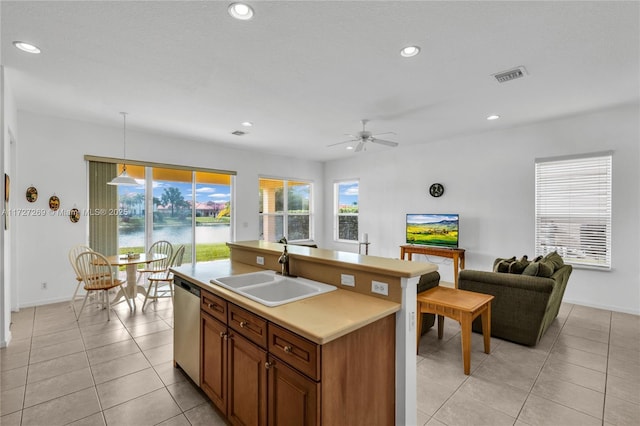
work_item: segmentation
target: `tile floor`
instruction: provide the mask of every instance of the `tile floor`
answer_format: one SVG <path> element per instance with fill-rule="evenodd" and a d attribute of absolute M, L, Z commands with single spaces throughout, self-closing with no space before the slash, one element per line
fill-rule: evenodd
<path fill-rule="evenodd" d="M 462 373 L 459 326 L 451 320 L 445 320 L 444 340 L 439 341 L 433 328 L 422 338 L 417 358 L 418 420 L 419 425 L 640 425 L 640 317 L 574 305 L 564 304 L 558 317 L 539 345 L 529 348 L 492 338 L 492 354 L 484 354 L 481 335 L 473 334 L 471 376 Z M 172 364 L 172 308 L 169 300 L 162 300 L 143 313 L 139 310 L 132 316 L 124 304 L 117 306 L 110 322 L 106 322 L 106 313 L 95 309 L 85 312 L 77 323 L 68 302 L 23 309 L 12 315 L 12 341 L 9 347 L 0 350 L 1 381 L 0 424 L 5 425 L 200 425 L 224 425 L 203 394 Z"/>

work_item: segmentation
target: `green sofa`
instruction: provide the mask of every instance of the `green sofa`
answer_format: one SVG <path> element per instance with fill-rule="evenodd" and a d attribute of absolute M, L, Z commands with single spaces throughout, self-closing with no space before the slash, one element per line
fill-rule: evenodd
<path fill-rule="evenodd" d="M 417 292 L 418 294 L 439 285 L 440 278 L 440 274 L 436 271 L 430 273 L 422 275 L 417 286 Z M 423 314 L 422 336 L 434 325 L 435 321 L 435 314 Z"/>
<path fill-rule="evenodd" d="M 458 289 L 488 294 L 496 296 L 491 305 L 491 336 L 534 347 L 540 340 L 558 314 L 567 283 L 572 270 L 572 265 L 561 264 L 552 269 L 550 277 L 534 276 L 514 273 L 462 270 L 459 275 Z M 482 333 L 481 323 L 479 318 L 473 322 L 473 331 Z M 494 270 L 498 269 L 498 264 L 504 265 L 505 259 L 497 259 L 494 263 Z"/>

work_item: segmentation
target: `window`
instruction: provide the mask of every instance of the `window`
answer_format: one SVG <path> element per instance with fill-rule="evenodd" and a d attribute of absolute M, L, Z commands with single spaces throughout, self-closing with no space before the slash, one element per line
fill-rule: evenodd
<path fill-rule="evenodd" d="M 557 250 L 566 262 L 575 265 L 604 269 L 611 269 L 611 192 L 612 158 L 611 152 L 583 156 L 536 160 L 535 171 L 536 198 L 535 203 L 535 237 L 536 255 L 542 255 Z"/>
<path fill-rule="evenodd" d="M 335 240 L 358 241 L 358 221 L 359 207 L 358 203 L 359 191 L 359 181 L 349 181 L 337 182 L 334 187 L 336 220 L 335 231 Z"/>
<path fill-rule="evenodd" d="M 260 218 L 259 231 L 261 240 L 276 242 L 285 236 L 289 241 L 312 240 L 311 219 L 311 208 L 310 203 L 312 192 L 312 186 L 310 182 L 264 178 L 259 178 L 259 212 Z"/>
<path fill-rule="evenodd" d="M 112 186 L 105 183 L 121 172 L 122 164 L 104 163 L 97 157 L 90 157 L 90 187 L 89 194 L 91 211 L 115 211 L 117 215 L 93 215 L 89 217 L 91 246 L 99 251 L 109 254 L 132 252 L 145 252 L 154 241 L 167 240 L 175 246 L 185 245 L 184 263 L 215 260 L 229 257 L 229 250 L 225 243 L 233 239 L 230 212 L 233 176 L 231 172 L 219 172 L 204 170 L 194 170 L 182 167 L 140 163 L 127 165 L 127 173 L 139 182 L 139 186 Z"/>

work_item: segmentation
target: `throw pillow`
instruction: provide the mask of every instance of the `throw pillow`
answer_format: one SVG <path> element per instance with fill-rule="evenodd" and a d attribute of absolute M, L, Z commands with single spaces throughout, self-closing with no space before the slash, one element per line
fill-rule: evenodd
<path fill-rule="evenodd" d="M 552 276 L 554 271 L 552 263 L 542 260 L 535 262 L 530 262 L 527 266 L 522 273 L 522 275 L 535 276 L 548 278 Z"/>
<path fill-rule="evenodd" d="M 554 266 L 552 262 L 546 261 L 544 259 L 538 262 L 539 266 L 537 276 L 542 277 L 548 278 L 552 276 L 554 271 Z"/>
<path fill-rule="evenodd" d="M 526 267 L 531 263 L 528 259 L 528 255 L 523 255 L 523 256 L 520 260 L 513 262 L 509 265 L 509 269 L 508 272 L 514 274 L 522 274 Z"/>
<path fill-rule="evenodd" d="M 564 266 L 564 263 L 562 258 L 557 252 L 557 250 L 546 255 L 543 259 L 545 261 L 550 262 L 552 263 L 554 267 L 554 271 L 557 270 L 563 266 Z"/>
<path fill-rule="evenodd" d="M 494 272 L 507 273 L 509 272 L 509 268 L 510 264 L 516 261 L 516 257 L 514 255 L 513 257 L 508 259 L 500 258 L 496 259 L 494 263 Z"/>
<path fill-rule="evenodd" d="M 522 275 L 533 276 L 537 276 L 539 269 L 539 262 L 530 262 L 525 268 L 522 273 Z"/>

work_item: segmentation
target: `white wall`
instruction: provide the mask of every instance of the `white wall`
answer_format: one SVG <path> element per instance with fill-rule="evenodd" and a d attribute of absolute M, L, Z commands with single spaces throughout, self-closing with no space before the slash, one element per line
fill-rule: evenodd
<path fill-rule="evenodd" d="M 13 272 L 13 265 L 15 258 L 12 254 L 12 241 L 15 241 L 11 218 L 10 217 L 8 230 L 4 230 L 4 225 L 0 223 L 0 342 L 0 347 L 5 346 L 11 340 L 10 325 L 12 301 L 15 296 L 12 292 Z M 4 178 L 5 172 L 13 179 L 14 164 L 13 157 L 14 150 L 11 144 L 11 135 L 16 136 L 17 124 L 17 112 L 14 97 L 7 76 L 4 71 L 4 67 L 0 67 L 0 89 L 1 95 L 0 118 L 1 126 L 0 151 L 1 155 L 0 164 L 0 178 Z M 10 190 L 10 208 L 15 204 L 15 194 Z M 0 200 L 2 200 L 2 207 L 4 210 L 4 182 L 3 180 Z"/>
<path fill-rule="evenodd" d="M 82 211 L 87 208 L 87 169 L 84 154 L 118 158 L 122 156 L 122 128 L 101 126 L 89 123 L 44 116 L 19 110 L 18 123 L 20 134 L 17 150 L 17 172 L 12 184 L 16 208 L 35 208 L 48 210 L 48 198 L 55 193 L 61 199 L 61 210 L 67 211 L 75 206 Z M 258 239 L 258 175 L 310 180 L 314 182 L 314 205 L 321 205 L 323 190 L 323 168 L 321 163 L 218 147 L 205 143 L 171 138 L 132 130 L 135 117 L 129 115 L 127 131 L 127 159 L 236 171 L 236 240 Z M 44 217 L 18 217 L 11 221 L 20 243 L 14 248 L 17 264 L 15 274 L 20 308 L 70 299 L 75 281 L 67 256 L 68 250 L 74 245 L 87 242 L 88 220 L 83 216 L 78 224 L 71 223 L 67 217 L 52 216 L 48 214 Z M 22 195 L 31 184 L 38 189 L 39 197 L 35 203 L 28 203 Z M 323 235 L 322 220 L 316 219 L 314 224 L 318 237 Z M 48 282 L 47 290 L 41 290 L 41 282 Z"/>
<path fill-rule="evenodd" d="M 640 314 L 640 211 L 639 207 L 640 181 L 640 143 L 639 108 L 636 104 L 505 130 L 458 137 L 418 146 L 402 146 L 384 151 L 350 154 L 348 159 L 325 163 L 325 247 L 357 252 L 357 245 L 333 243 L 332 185 L 337 180 L 356 177 L 360 179 L 360 233 L 367 232 L 371 243 L 369 254 L 399 258 L 399 245 L 404 244 L 405 213 L 460 213 L 460 247 L 466 248 L 466 265 L 468 269 L 490 270 L 494 258 L 527 255 L 531 258 L 534 251 L 534 159 L 538 158 L 613 150 L 613 211 L 612 244 L 613 268 L 609 272 L 575 269 L 569 281 L 564 300 L 573 303 Z M 451 260 L 429 256 L 429 260 L 439 264 L 443 281 L 453 281 Z M 440 181 L 445 187 L 445 195 L 436 199 L 428 195 L 428 185 Z M 397 140 L 402 141 L 402 133 L 398 132 Z"/>

